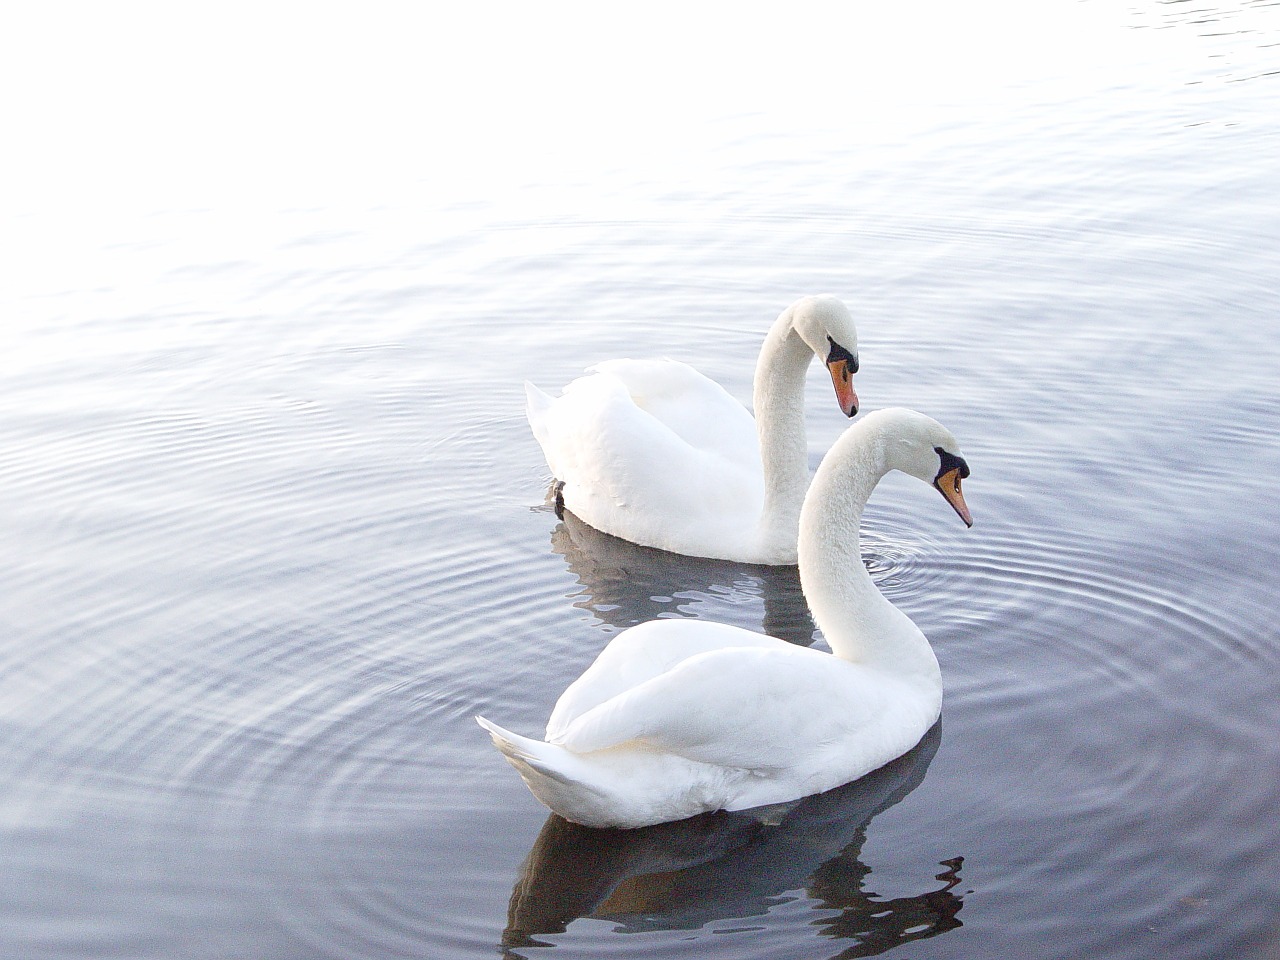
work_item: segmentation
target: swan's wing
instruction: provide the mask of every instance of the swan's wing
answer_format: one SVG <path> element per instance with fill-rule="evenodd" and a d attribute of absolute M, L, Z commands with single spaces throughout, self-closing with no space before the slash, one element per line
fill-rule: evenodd
<path fill-rule="evenodd" d="M 718 766 L 747 769 L 765 776 L 813 764 L 814 757 L 839 748 L 850 730 L 868 726 L 880 708 L 881 696 L 859 690 L 854 667 L 826 653 L 786 644 L 787 650 L 768 647 L 738 647 L 701 653 L 587 711 L 570 724 L 557 742 L 575 752 L 591 752 L 638 740 L 651 749 Z"/>
<path fill-rule="evenodd" d="M 592 373 L 615 378 L 622 383 L 634 405 L 693 448 L 710 452 L 752 468 L 758 467 L 759 453 L 755 421 L 744 407 L 717 383 L 687 364 L 672 360 L 641 360 L 619 359 L 601 362 L 589 369 Z"/>
<path fill-rule="evenodd" d="M 564 735 L 571 723 L 588 711 L 670 670 L 682 661 L 696 655 L 722 649 L 749 647 L 774 647 L 788 644 L 772 637 L 729 625 L 689 619 L 659 619 L 639 624 L 621 632 L 605 647 L 586 671 L 566 689 L 557 702 L 547 725 L 546 739 L 554 742 Z"/>
<path fill-rule="evenodd" d="M 667 361 L 610 361 L 597 372 L 568 384 L 562 396 L 546 403 L 531 390 L 530 421 L 556 478 L 564 483 L 564 502 L 575 514 L 594 527 L 632 541 L 669 550 L 710 556 L 733 555 L 741 542 L 752 543 L 763 502 L 763 479 L 752 417 L 717 386 L 685 365 Z M 677 400 L 675 391 L 657 389 L 674 383 L 701 384 L 699 389 Z M 617 371 L 624 370 L 638 392 L 634 396 Z M 712 446 L 694 446 L 693 440 L 713 440 Z M 729 554 L 706 552 L 724 548 Z"/>

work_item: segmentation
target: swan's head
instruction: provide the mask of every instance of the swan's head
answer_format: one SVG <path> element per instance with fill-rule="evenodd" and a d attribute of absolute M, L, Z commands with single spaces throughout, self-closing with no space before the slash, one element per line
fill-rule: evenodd
<path fill-rule="evenodd" d="M 859 402 L 851 379 L 858 369 L 858 349 L 856 328 L 852 316 L 843 302 L 836 297 L 824 295 L 801 298 L 789 307 L 793 329 L 816 355 L 825 362 L 831 377 L 840 408 L 850 418 L 856 414 Z"/>
<path fill-rule="evenodd" d="M 968 527 L 972 527 L 972 519 L 961 489 L 961 481 L 969 476 L 970 469 L 950 431 L 931 418 L 911 410 L 894 409 L 876 412 L 867 418 L 885 421 L 883 428 L 887 439 L 887 461 L 890 468 L 900 470 L 927 482 L 940 492 Z"/>

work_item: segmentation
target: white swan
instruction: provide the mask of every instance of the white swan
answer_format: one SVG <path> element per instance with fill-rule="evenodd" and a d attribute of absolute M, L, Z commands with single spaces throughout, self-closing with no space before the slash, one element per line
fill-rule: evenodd
<path fill-rule="evenodd" d="M 922 632 L 878 591 L 862 562 L 858 533 L 863 506 L 881 477 L 896 468 L 937 487 L 968 526 L 972 523 L 960 486 L 969 471 L 951 434 L 936 421 L 910 410 L 892 409 L 871 414 L 840 436 L 820 465 L 804 502 L 799 535 L 800 575 L 806 598 L 833 655 L 732 626 L 696 620 L 659 619 L 620 632 L 557 701 L 543 741 L 525 738 L 477 717 L 538 799 L 564 818 L 589 826 L 639 827 L 719 809 L 738 810 L 796 799 L 854 780 L 908 751 L 940 715 L 942 688 L 939 664 Z"/>
<path fill-rule="evenodd" d="M 756 367 L 753 390 L 754 418 L 720 386 L 680 361 L 613 360 L 599 363 L 553 398 L 526 382 L 527 417 L 559 487 L 557 503 L 596 529 L 636 543 L 686 555 L 764 564 L 795 564 L 798 518 L 809 479 L 804 422 L 805 373 L 815 354 L 827 363 L 841 410 L 852 418 L 859 403 L 851 381 L 858 364 L 855 325 L 845 305 L 834 296 L 802 297 L 782 312 L 764 339 Z"/>

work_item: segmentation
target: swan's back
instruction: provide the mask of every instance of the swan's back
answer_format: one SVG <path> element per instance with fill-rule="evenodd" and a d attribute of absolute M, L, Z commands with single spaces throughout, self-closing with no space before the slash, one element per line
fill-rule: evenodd
<path fill-rule="evenodd" d="M 602 651 L 590 667 L 564 691 L 554 708 L 546 728 L 546 739 L 553 742 L 562 738 L 573 721 L 595 707 L 670 670 L 678 664 L 696 655 L 719 650 L 755 647 L 773 650 L 787 643 L 773 637 L 729 625 L 697 620 L 661 619 L 639 624 L 619 633 Z"/>

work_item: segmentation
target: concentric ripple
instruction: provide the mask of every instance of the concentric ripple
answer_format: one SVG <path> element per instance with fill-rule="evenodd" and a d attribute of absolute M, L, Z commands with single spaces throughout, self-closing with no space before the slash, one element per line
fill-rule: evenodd
<path fill-rule="evenodd" d="M 1035 17 L 950 4 L 944 42 L 931 48 L 910 10 L 872 32 L 786 18 L 733 21 L 743 43 L 715 44 L 724 18 L 689 16 L 688 51 L 666 79 L 603 56 L 548 58 L 540 7 L 504 51 L 529 54 L 520 94 L 453 38 L 502 34 L 462 7 L 444 43 L 400 65 L 313 21 L 315 44 L 282 44 L 269 65 L 302 99 L 282 114 L 270 83 L 211 88 L 228 118 L 262 100 L 259 132 L 304 133 L 309 114 L 326 122 L 280 169 L 315 186 L 275 197 L 248 129 L 226 124 L 184 139 L 154 117 L 154 97 L 113 97 L 115 77 L 150 78 L 147 59 L 62 88 L 66 107 L 112 108 L 86 125 L 33 97 L 13 139 L 65 130 L 67 152 L 30 151 L 2 290 L 0 416 L 0 871 L 0 955 L 40 960 L 442 957 L 836 958 L 863 955 L 1125 960 L 1274 957 L 1279 875 L 1280 524 L 1275 261 L 1276 3 L 1160 4 L 1148 10 L 1062 2 Z M 677 559 L 602 538 L 543 508 L 547 469 L 522 417 L 521 379 L 553 389 L 596 360 L 624 355 L 684 358 L 747 401 L 761 334 L 783 305 L 806 291 L 845 296 L 859 321 L 863 409 L 907 404 L 946 422 L 970 461 L 971 530 L 926 486 L 897 476 L 878 489 L 864 517 L 863 554 L 873 579 L 934 643 L 946 685 L 941 731 L 884 772 L 789 807 L 626 834 L 579 830 L 548 817 L 471 719 L 477 713 L 536 734 L 560 692 L 620 629 L 653 617 L 702 617 L 819 644 L 794 571 Z M 309 101 L 293 52 L 350 53 L 347 98 L 367 123 L 347 128 L 339 101 Z M 888 69 L 860 85 L 856 57 L 808 57 L 802 70 L 761 70 L 778 49 L 811 49 L 814 38 L 882 47 Z M 806 413 L 813 464 L 845 426 L 815 363 Z M 441 110 L 418 118 L 425 83 L 395 83 L 455 49 L 465 55 Z M 403 178 L 388 170 L 382 122 L 404 131 Z M 242 162 L 242 181 L 199 163 L 209 145 Z M 715 81 L 711 97 L 678 83 L 689 62 Z M 182 101 L 182 58 L 168 57 L 165 83 Z"/>

